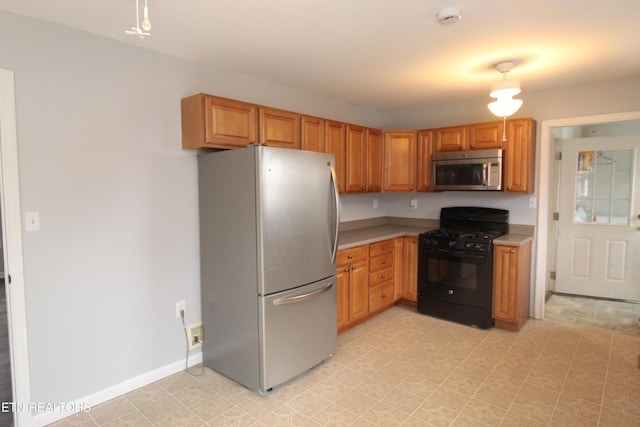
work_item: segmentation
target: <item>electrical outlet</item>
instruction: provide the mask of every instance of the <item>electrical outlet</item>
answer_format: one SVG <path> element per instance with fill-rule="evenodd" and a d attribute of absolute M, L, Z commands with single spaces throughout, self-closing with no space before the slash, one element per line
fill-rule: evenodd
<path fill-rule="evenodd" d="M 189 344 L 189 350 L 195 349 L 201 347 L 204 340 L 204 332 L 202 322 L 197 322 L 187 326 L 187 333 Z"/>
<path fill-rule="evenodd" d="M 176 318 L 181 318 L 181 311 L 183 311 L 186 315 L 186 304 L 184 300 L 176 302 Z"/>

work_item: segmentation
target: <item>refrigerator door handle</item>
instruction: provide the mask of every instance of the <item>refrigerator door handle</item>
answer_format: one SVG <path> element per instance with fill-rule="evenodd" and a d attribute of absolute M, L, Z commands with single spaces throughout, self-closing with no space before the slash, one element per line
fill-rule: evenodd
<path fill-rule="evenodd" d="M 273 300 L 273 305 L 277 306 L 281 305 L 292 304 L 303 302 L 309 300 L 318 296 L 328 291 L 332 288 L 334 283 L 331 282 L 322 288 L 305 294 L 289 297 L 284 297 Z"/>
<path fill-rule="evenodd" d="M 327 163 L 330 167 L 333 186 L 334 190 L 335 198 L 335 206 L 336 210 L 335 215 L 335 227 L 334 246 L 332 254 L 332 263 L 335 264 L 338 246 L 339 228 L 339 216 L 340 212 L 339 195 L 338 185 L 337 181 L 335 168 L 334 165 L 329 162 Z"/>

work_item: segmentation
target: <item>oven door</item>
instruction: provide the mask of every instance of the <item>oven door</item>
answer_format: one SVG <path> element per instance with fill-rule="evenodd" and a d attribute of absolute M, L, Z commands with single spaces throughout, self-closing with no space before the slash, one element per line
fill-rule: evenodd
<path fill-rule="evenodd" d="M 480 254 L 446 253 L 422 246 L 419 249 L 418 292 L 418 304 L 422 300 L 435 300 L 445 303 L 470 307 L 491 311 L 492 303 L 492 289 L 493 283 L 492 272 L 493 257 L 491 252 Z"/>

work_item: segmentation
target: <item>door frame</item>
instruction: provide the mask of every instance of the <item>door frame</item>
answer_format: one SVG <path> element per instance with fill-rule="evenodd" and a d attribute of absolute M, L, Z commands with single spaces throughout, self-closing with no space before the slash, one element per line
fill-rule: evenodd
<path fill-rule="evenodd" d="M 534 285 L 534 318 L 539 319 L 544 319 L 545 294 L 547 281 L 550 280 L 550 269 L 547 264 L 547 252 L 552 246 L 549 230 L 549 226 L 555 206 L 551 198 L 552 194 L 550 190 L 551 184 L 550 179 L 553 175 L 552 169 L 554 164 L 553 157 L 555 146 L 552 130 L 554 128 L 618 122 L 636 120 L 640 120 L 640 111 L 628 112 L 548 120 L 541 122 L 541 136 L 539 158 L 538 180 L 537 184 L 538 192 L 538 202 L 536 240 L 536 263 Z"/>
<path fill-rule="evenodd" d="M 23 263 L 21 213 L 19 187 L 19 175 L 17 141 L 14 74 L 12 70 L 0 69 L 0 204 L 2 223 L 3 253 L 6 279 L 9 346 L 11 358 L 11 368 L 13 401 L 18 405 L 14 405 L 14 421 L 17 426 L 27 426 L 32 424 L 32 415 L 30 409 L 31 396 L 30 385 L 25 295 Z"/>

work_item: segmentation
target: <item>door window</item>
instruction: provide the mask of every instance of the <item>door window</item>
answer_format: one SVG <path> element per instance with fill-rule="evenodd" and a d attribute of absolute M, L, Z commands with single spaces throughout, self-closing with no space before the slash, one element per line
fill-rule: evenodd
<path fill-rule="evenodd" d="M 577 162 L 577 173 L 574 210 L 574 223 L 587 224 L 595 224 L 628 225 L 630 221 L 630 206 L 633 177 L 633 162 L 634 154 L 632 149 L 622 149 L 618 150 L 596 151 L 579 151 Z"/>

